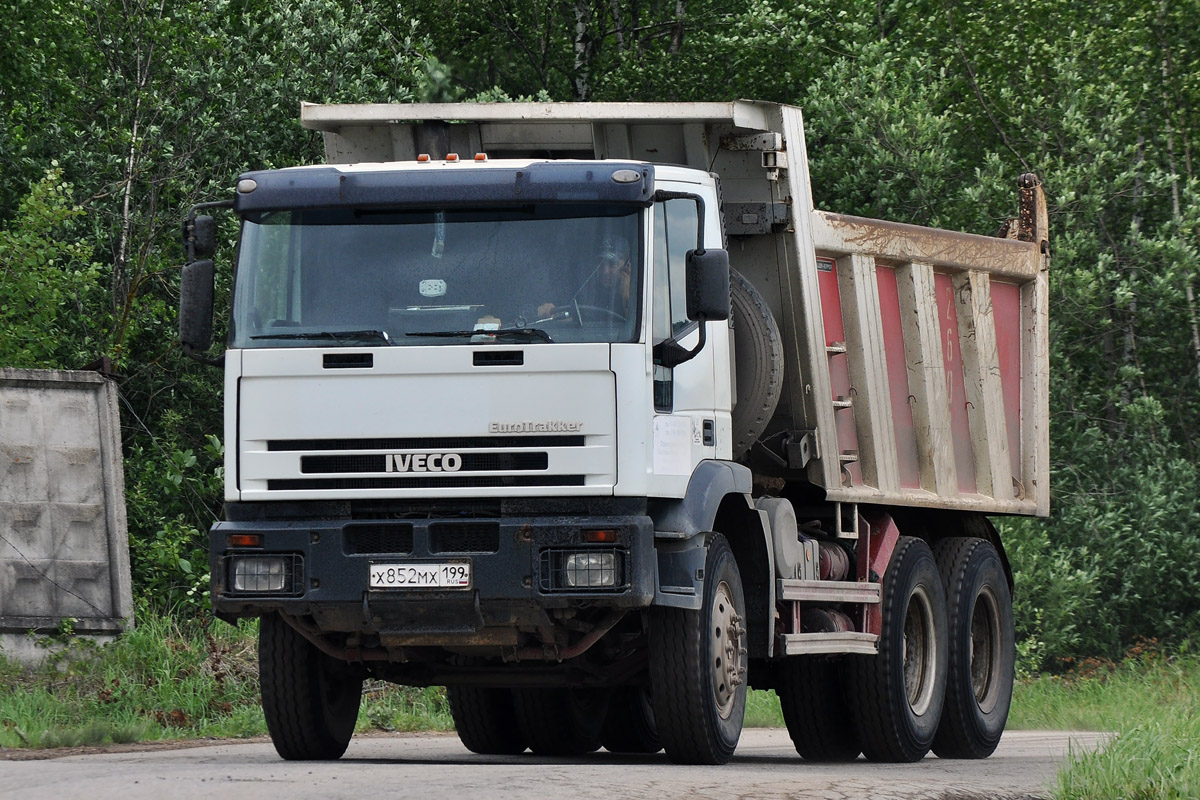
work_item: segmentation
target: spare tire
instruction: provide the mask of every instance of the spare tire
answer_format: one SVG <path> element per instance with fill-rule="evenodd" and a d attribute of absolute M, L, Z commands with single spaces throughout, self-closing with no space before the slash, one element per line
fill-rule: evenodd
<path fill-rule="evenodd" d="M 758 439 L 773 416 L 782 392 L 784 376 L 784 351 L 778 326 L 764 299 L 748 280 L 735 270 L 730 269 L 731 317 L 734 335 L 735 387 L 736 392 L 732 414 L 733 459 L 740 459 Z"/>

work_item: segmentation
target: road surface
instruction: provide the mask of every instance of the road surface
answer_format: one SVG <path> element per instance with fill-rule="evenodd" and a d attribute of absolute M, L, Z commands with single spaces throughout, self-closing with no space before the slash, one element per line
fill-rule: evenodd
<path fill-rule="evenodd" d="M 1102 734 L 1018 731 L 1006 733 L 996 754 L 984 761 L 944 760 L 931 756 L 916 764 L 884 765 L 861 760 L 848 764 L 811 764 L 799 759 L 783 729 L 746 729 L 732 761 L 723 767 L 684 767 L 671 764 L 664 756 L 616 756 L 603 751 L 581 758 L 487 757 L 469 754 L 452 734 L 406 734 L 355 737 L 346 755 L 338 762 L 283 762 L 268 742 L 260 741 L 135 752 L 108 752 L 40 760 L 0 760 L 0 798 L 87 800 L 161 800 L 165 798 L 218 798 L 222 800 L 420 798 L 427 800 L 466 800 L 543 798 L 593 800 L 697 798 L 763 800 L 775 798 L 828 798 L 832 800 L 962 800 L 1041 797 L 1071 750 L 1094 749 L 1103 738 Z"/>

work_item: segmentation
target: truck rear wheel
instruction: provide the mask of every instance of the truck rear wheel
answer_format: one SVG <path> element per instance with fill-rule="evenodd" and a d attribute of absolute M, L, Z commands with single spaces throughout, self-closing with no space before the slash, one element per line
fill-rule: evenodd
<path fill-rule="evenodd" d="M 463 745 L 470 751 L 485 755 L 510 755 L 522 753 L 526 748 L 525 740 L 518 726 L 511 690 L 494 688 L 470 687 L 447 687 L 446 694 L 457 733 Z"/>
<path fill-rule="evenodd" d="M 910 762 L 922 759 L 929 750 L 938 727 L 943 706 L 947 672 L 947 629 L 944 590 L 932 552 L 924 540 L 901 536 L 883 578 L 882 627 L 877 655 L 852 656 L 853 691 L 849 694 L 864 754 L 873 761 Z"/>
<path fill-rule="evenodd" d="M 726 539 L 718 533 L 709 544 L 704 571 L 704 597 L 700 611 L 667 607 L 651 608 L 649 632 L 651 689 L 655 719 L 665 749 L 672 762 L 687 764 L 723 764 L 732 757 L 743 726 L 747 688 L 745 681 L 748 659 L 743 588 L 735 560 Z"/>
<path fill-rule="evenodd" d="M 656 753 L 664 748 L 658 735 L 650 695 L 644 687 L 635 686 L 618 689 L 612 698 L 602 733 L 602 744 L 609 752 L 648 754 Z"/>
<path fill-rule="evenodd" d="M 322 653 L 281 617 L 273 612 L 260 620 L 259 649 L 260 681 L 263 711 L 272 741 L 279 755 L 286 760 L 334 760 L 343 755 L 353 734 L 361 700 L 363 675 L 355 668 Z"/>
<path fill-rule="evenodd" d="M 799 755 L 807 760 L 825 762 L 842 762 L 857 759 L 861 749 L 846 698 L 843 675 L 845 664 L 815 656 L 788 657 L 779 664 L 777 691 L 788 732 Z"/>
<path fill-rule="evenodd" d="M 1000 558 L 993 546 L 984 539 L 957 537 L 938 541 L 932 549 L 945 584 L 949 638 L 949 658 L 945 708 L 931 749 L 942 758 L 986 758 L 997 748 L 1007 720 L 1013 687 L 1015 652 L 1011 594 Z"/>
<path fill-rule="evenodd" d="M 513 701 L 520 732 L 531 751 L 536 754 L 557 756 L 580 755 L 596 751 L 601 745 L 601 734 L 610 694 L 607 690 L 554 688 L 513 689 Z"/>

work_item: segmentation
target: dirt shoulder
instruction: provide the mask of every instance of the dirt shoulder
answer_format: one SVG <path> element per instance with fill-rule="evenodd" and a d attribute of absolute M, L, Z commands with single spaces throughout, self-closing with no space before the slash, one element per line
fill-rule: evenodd
<path fill-rule="evenodd" d="M 25 761 L 48 760 L 83 755 L 180 750 L 201 747 L 263 743 L 271 742 L 267 735 L 245 738 L 204 738 L 157 740 L 127 743 L 41 749 L 29 748 L 10 748 L 0 747 L 0 761 Z M 355 739 L 455 736 L 454 731 L 433 731 L 399 732 L 374 731 L 355 734 Z"/>

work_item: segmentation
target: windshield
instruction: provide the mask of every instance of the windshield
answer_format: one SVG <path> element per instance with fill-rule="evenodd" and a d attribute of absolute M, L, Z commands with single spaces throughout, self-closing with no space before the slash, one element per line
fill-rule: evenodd
<path fill-rule="evenodd" d="M 383 211 L 346 208 L 256 212 L 244 221 L 238 261 L 231 342 L 233 347 L 389 346 L 473 343 L 617 342 L 635 340 L 638 330 L 641 251 L 640 210 L 626 205 L 560 205 L 478 210 Z"/>

